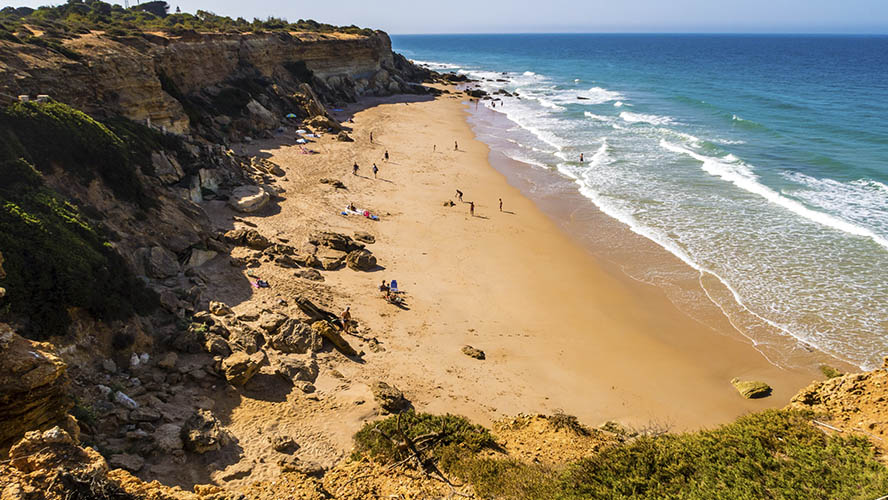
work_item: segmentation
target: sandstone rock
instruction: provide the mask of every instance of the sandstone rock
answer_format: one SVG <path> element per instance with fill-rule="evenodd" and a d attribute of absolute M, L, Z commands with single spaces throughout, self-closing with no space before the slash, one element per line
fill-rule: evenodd
<path fill-rule="evenodd" d="M 375 237 L 371 234 L 367 232 L 363 231 L 356 231 L 354 234 L 354 239 L 361 242 L 369 244 L 375 243 Z"/>
<path fill-rule="evenodd" d="M 286 436 L 276 436 L 274 437 L 269 437 L 269 442 L 274 450 L 280 453 L 289 454 L 293 454 L 300 448 L 297 442 L 293 438 Z"/>
<path fill-rule="evenodd" d="M 189 269 L 199 267 L 213 259 L 218 255 L 217 251 L 193 248 L 186 266 Z"/>
<path fill-rule="evenodd" d="M 56 425 L 63 425 L 67 414 L 72 405 L 70 400 L 67 396 L 68 382 L 65 363 L 53 352 L 51 344 L 34 342 L 23 338 L 14 332 L 8 325 L 0 323 L 0 453 L 31 430 L 43 429 Z"/>
<path fill-rule="evenodd" d="M 259 328 L 269 334 L 274 334 L 280 326 L 282 324 L 287 320 L 287 317 L 278 313 L 265 313 L 260 316 Z"/>
<path fill-rule="evenodd" d="M 215 334 L 207 334 L 204 346 L 205 350 L 212 355 L 217 356 L 227 357 L 231 355 L 232 349 L 227 340 L 220 336 Z"/>
<path fill-rule="evenodd" d="M 222 317 L 227 316 L 233 314 L 233 310 L 227 305 L 221 302 L 215 301 L 209 301 L 209 310 L 213 315 Z"/>
<path fill-rule="evenodd" d="M 324 281 L 323 275 L 318 271 L 314 269 L 300 269 L 293 274 L 297 277 L 308 280 L 315 281 Z"/>
<path fill-rule="evenodd" d="M 255 353 L 259 350 L 260 344 L 261 336 L 250 328 L 238 326 L 232 329 L 229 334 L 228 343 L 232 351 L 242 351 L 249 355 Z"/>
<path fill-rule="evenodd" d="M 244 213 L 250 213 L 255 212 L 261 209 L 267 204 L 270 199 L 269 195 L 263 188 L 258 186 L 247 185 L 234 188 L 229 198 L 229 203 L 234 209 Z"/>
<path fill-rule="evenodd" d="M 405 398 L 403 393 L 394 386 L 381 381 L 376 381 L 370 387 L 371 391 L 380 407 L 385 411 L 392 413 L 398 413 L 409 409 L 410 405 L 409 401 Z"/>
<path fill-rule="evenodd" d="M 317 331 L 301 321 L 294 319 L 288 319 L 269 340 L 271 347 L 284 353 L 295 353 L 302 354 L 311 351 L 319 351 L 322 347 L 322 338 Z"/>
<path fill-rule="evenodd" d="M 146 274 L 150 277 L 160 279 L 165 279 L 179 275 L 180 267 L 175 254 L 164 248 L 159 246 L 151 247 L 147 253 L 145 263 Z"/>
<path fill-rule="evenodd" d="M 350 237 L 341 233 L 329 232 L 319 232 L 312 235 L 309 239 L 309 243 L 319 247 L 325 247 L 347 253 L 356 250 L 363 249 L 364 245 L 356 242 Z"/>
<path fill-rule="evenodd" d="M 111 456 L 108 462 L 112 467 L 119 468 L 132 472 L 137 473 L 144 467 L 145 463 L 144 459 L 138 455 L 128 454 L 116 454 Z"/>
<path fill-rule="evenodd" d="M 10 449 L 9 454 L 11 465 L 23 473 L 27 474 L 37 471 L 46 471 L 58 468 L 62 466 L 69 472 L 83 475 L 87 477 L 93 477 L 104 474 L 108 469 L 108 465 L 98 452 L 90 448 L 79 448 L 70 434 L 57 426 L 45 431 L 32 431 L 25 434 L 23 439 L 16 444 Z"/>
<path fill-rule="evenodd" d="M 317 334 L 331 342 L 336 349 L 347 356 L 355 356 L 358 354 L 327 321 L 317 321 L 312 324 L 312 328 Z"/>
<path fill-rule="evenodd" d="M 226 358 L 222 363 L 222 370 L 227 381 L 233 385 L 243 385 L 249 381 L 266 361 L 266 356 L 264 352 L 260 351 L 249 355 L 244 352 L 239 351 Z"/>
<path fill-rule="evenodd" d="M 192 416 L 187 419 L 182 428 L 180 435 L 186 450 L 199 454 L 203 454 L 212 451 L 218 450 L 227 444 L 229 440 L 227 433 L 222 429 L 221 425 L 212 413 L 206 410 L 198 410 Z"/>
<path fill-rule="evenodd" d="M 170 423 L 159 426 L 154 432 L 153 436 L 155 443 L 160 451 L 166 454 L 171 454 L 178 450 L 182 450 L 184 446 L 181 435 L 182 433 L 182 426 Z"/>
<path fill-rule="evenodd" d="M 239 246 L 245 246 L 257 250 L 264 250 L 273 244 L 258 232 L 254 229 L 249 229 L 241 228 L 229 231 L 224 234 L 223 237 L 228 243 Z"/>
<path fill-rule="evenodd" d="M 348 254 L 346 252 L 333 249 L 324 249 L 319 251 L 319 252 L 316 256 L 324 270 L 336 270 L 343 266 L 346 260 Z"/>
<path fill-rule="evenodd" d="M 294 355 L 285 355 L 278 358 L 275 363 L 275 373 L 286 381 L 292 383 L 295 381 L 303 381 L 312 382 L 318 377 L 318 366 L 316 361 L 309 357 L 301 357 Z"/>
<path fill-rule="evenodd" d="M 336 137 L 337 141 L 342 142 L 354 142 L 354 141 L 345 131 L 341 131 Z"/>
<path fill-rule="evenodd" d="M 312 118 L 306 122 L 306 125 L 312 129 L 327 131 L 329 130 L 338 131 L 342 129 L 342 127 L 339 123 L 332 119 L 326 116 L 320 115 Z"/>
<path fill-rule="evenodd" d="M 750 381 L 743 381 L 738 378 L 734 378 L 731 382 L 738 391 L 744 398 L 749 399 L 761 398 L 769 396 L 772 390 L 770 386 L 764 382 Z"/>
<path fill-rule="evenodd" d="M 369 271 L 375 269 L 377 265 L 376 257 L 372 255 L 372 253 L 364 249 L 356 250 L 349 253 L 346 258 L 346 262 L 348 267 L 354 270 L 361 271 Z"/>
<path fill-rule="evenodd" d="M 275 264 L 281 267 L 286 268 L 296 268 L 300 267 L 299 262 L 293 257 L 289 255 L 280 255 L 274 259 Z"/>
<path fill-rule="evenodd" d="M 473 347 L 469 345 L 467 345 L 462 348 L 462 352 L 466 355 L 473 358 L 480 360 L 485 360 L 485 353 L 481 350 Z"/>

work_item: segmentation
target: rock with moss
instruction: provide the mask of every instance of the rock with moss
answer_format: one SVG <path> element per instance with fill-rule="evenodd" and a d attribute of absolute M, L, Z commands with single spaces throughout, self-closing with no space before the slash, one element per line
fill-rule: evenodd
<path fill-rule="evenodd" d="M 769 385 L 763 382 L 755 381 L 745 381 L 735 377 L 731 382 L 732 384 L 745 399 L 755 399 L 770 396 L 772 389 Z"/>

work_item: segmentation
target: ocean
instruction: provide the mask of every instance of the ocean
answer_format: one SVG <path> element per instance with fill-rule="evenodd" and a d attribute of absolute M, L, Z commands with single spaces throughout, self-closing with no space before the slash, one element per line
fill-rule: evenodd
<path fill-rule="evenodd" d="M 692 269 L 707 297 L 727 315 L 734 326 L 755 342 L 767 342 L 762 331 L 819 350 L 865 369 L 875 368 L 888 353 L 888 36 L 642 35 L 532 34 L 524 35 L 392 35 L 394 50 L 437 71 L 454 71 L 479 80 L 480 87 L 490 92 L 504 91 L 494 109 L 490 100 L 481 103 L 500 117 L 478 134 L 501 154 L 573 184 L 573 188 L 605 214 L 673 254 Z M 645 272 L 635 270 L 635 278 L 646 279 Z"/>

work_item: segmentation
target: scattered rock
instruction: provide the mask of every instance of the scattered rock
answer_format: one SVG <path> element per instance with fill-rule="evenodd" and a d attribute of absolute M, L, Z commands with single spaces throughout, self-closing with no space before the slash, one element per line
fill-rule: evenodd
<path fill-rule="evenodd" d="M 276 436 L 274 437 L 269 437 L 269 441 L 273 449 L 279 453 L 292 454 L 296 452 L 300 447 L 296 441 L 290 437 L 286 436 Z"/>
<path fill-rule="evenodd" d="M 382 381 L 376 381 L 370 387 L 371 391 L 378 404 L 384 411 L 392 413 L 398 413 L 409 409 L 410 403 L 399 389 Z"/>
<path fill-rule="evenodd" d="M 104 359 L 102 362 L 102 367 L 107 373 L 114 374 L 117 372 L 117 367 L 115 362 L 111 359 Z"/>
<path fill-rule="evenodd" d="M 266 361 L 266 356 L 264 352 L 260 351 L 249 355 L 239 350 L 223 360 L 221 368 L 227 381 L 233 385 L 238 385 L 242 386 L 252 378 Z"/>
<path fill-rule="evenodd" d="M 288 319 L 269 340 L 271 347 L 284 353 L 292 353 L 303 354 L 310 351 L 318 352 L 322 347 L 322 338 L 317 331 L 301 321 L 294 319 Z"/>
<path fill-rule="evenodd" d="M 318 181 L 323 184 L 328 184 L 332 186 L 337 189 L 347 189 L 345 185 L 339 180 L 332 179 L 326 178 L 322 178 Z"/>
<path fill-rule="evenodd" d="M 175 370 L 178 359 L 178 355 L 174 352 L 167 352 L 158 360 L 157 365 L 160 368 L 167 371 L 171 371 Z"/>
<path fill-rule="evenodd" d="M 349 268 L 360 271 L 369 271 L 375 269 L 377 265 L 377 261 L 375 257 L 372 253 L 364 249 L 356 250 L 349 253 L 346 258 L 346 263 Z"/>
<path fill-rule="evenodd" d="M 312 328 L 317 334 L 331 342 L 337 350 L 347 356 L 355 356 L 358 354 L 327 321 L 318 321 L 312 324 Z"/>
<path fill-rule="evenodd" d="M 473 347 L 469 345 L 467 345 L 462 348 L 462 352 L 466 355 L 473 358 L 480 360 L 485 360 L 485 353 L 481 350 Z"/>
<path fill-rule="evenodd" d="M 264 207 L 270 199 L 269 194 L 262 187 L 256 186 L 248 185 L 246 186 L 240 186 L 233 189 L 228 201 L 232 208 L 241 212 L 248 213 L 256 212 Z"/>
<path fill-rule="evenodd" d="M 294 273 L 295 276 L 304 279 L 314 281 L 324 281 L 324 277 L 320 272 L 315 269 L 300 269 Z"/>
<path fill-rule="evenodd" d="M 259 327 L 268 334 L 274 334 L 280 326 L 282 324 L 287 320 L 287 317 L 278 313 L 265 313 L 260 316 L 260 322 Z"/>
<path fill-rule="evenodd" d="M 299 357 L 295 355 L 285 355 L 276 360 L 275 373 L 286 381 L 292 383 L 295 381 L 301 381 L 312 382 L 317 378 L 319 369 L 316 361 L 308 357 Z"/>
<path fill-rule="evenodd" d="M 747 399 L 753 399 L 766 397 L 770 395 L 773 389 L 767 384 L 763 382 L 753 381 L 743 381 L 738 378 L 734 378 L 731 382 L 742 396 Z"/>
<path fill-rule="evenodd" d="M 204 410 L 197 410 L 192 416 L 187 419 L 182 428 L 180 436 L 186 450 L 199 454 L 203 454 L 212 451 L 218 450 L 227 444 L 229 439 L 227 435 L 216 418 L 210 411 Z"/>
<path fill-rule="evenodd" d="M 239 326 L 232 329 L 229 334 L 228 340 L 228 344 L 232 351 L 242 351 L 248 354 L 252 354 L 258 351 L 263 340 L 260 334 L 248 327 L 243 327 Z"/>
<path fill-rule="evenodd" d="M 112 467 L 119 468 L 135 473 L 139 472 L 144 467 L 145 463 L 144 459 L 138 455 L 128 454 L 116 454 L 111 456 L 108 462 Z"/>
<path fill-rule="evenodd" d="M 182 426 L 171 423 L 160 425 L 153 433 L 154 442 L 160 451 L 166 454 L 171 454 L 178 450 L 182 450 L 184 446 L 182 438 Z"/>
<path fill-rule="evenodd" d="M 118 391 L 114 393 L 114 401 L 128 409 L 133 410 L 139 407 L 138 403 L 124 393 Z"/>
<path fill-rule="evenodd" d="M 209 311 L 214 315 L 223 317 L 234 314 L 233 310 L 229 306 L 224 303 L 216 301 L 209 301 Z"/>
<path fill-rule="evenodd" d="M 241 228 L 228 231 L 222 237 L 229 243 L 238 246 L 245 246 L 257 250 L 264 250 L 273 244 L 270 241 L 254 229 L 249 229 Z"/>
<path fill-rule="evenodd" d="M 217 356 L 228 357 L 232 352 L 231 347 L 225 339 L 218 335 L 214 334 L 207 334 L 204 346 L 206 351 L 212 355 Z"/>
<path fill-rule="evenodd" d="M 315 257 L 320 262 L 321 266 L 324 270 L 336 270 L 343 266 L 346 260 L 348 254 L 343 251 L 332 249 L 325 249 L 320 251 Z"/>
<path fill-rule="evenodd" d="M 371 234 L 365 231 L 356 231 L 354 234 L 354 239 L 361 242 L 369 244 L 375 243 L 375 237 Z"/>
<path fill-rule="evenodd" d="M 309 239 L 309 243 L 319 247 L 325 247 L 347 253 L 354 250 L 363 249 L 364 245 L 356 242 L 349 236 L 339 233 L 325 231 L 313 234 Z"/>

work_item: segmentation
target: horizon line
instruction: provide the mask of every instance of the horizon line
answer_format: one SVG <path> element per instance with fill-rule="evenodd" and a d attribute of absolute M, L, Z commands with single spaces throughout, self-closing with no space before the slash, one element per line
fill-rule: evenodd
<path fill-rule="evenodd" d="M 531 31 L 527 32 L 445 32 L 423 33 L 398 33 L 388 32 L 389 35 L 402 36 L 434 36 L 453 35 L 468 36 L 477 35 L 481 36 L 488 35 L 711 35 L 734 36 L 850 36 L 873 37 L 888 37 L 888 31 L 884 32 L 739 32 L 722 32 L 692 31 L 680 32 L 664 31 L 660 32 L 656 31 L 587 31 L 554 31 L 550 32 L 540 31 L 536 32 Z"/>

